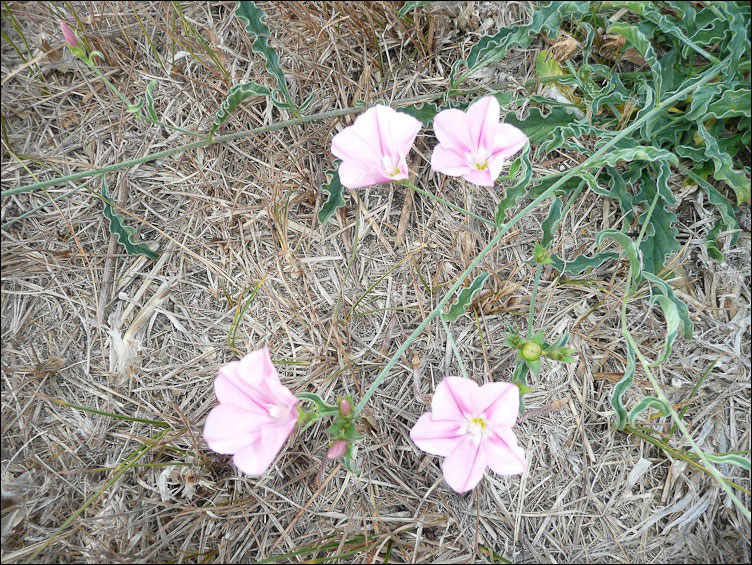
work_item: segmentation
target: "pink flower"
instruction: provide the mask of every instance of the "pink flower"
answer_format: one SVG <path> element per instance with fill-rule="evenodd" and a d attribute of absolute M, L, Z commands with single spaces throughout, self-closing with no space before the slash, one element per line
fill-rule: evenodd
<path fill-rule="evenodd" d="M 354 124 L 344 129 L 332 139 L 332 153 L 343 162 L 339 165 L 339 177 L 342 184 L 349 189 L 360 188 L 409 178 L 406 157 L 422 124 L 419 120 L 384 105 L 378 105 L 369 109 L 355 120 Z"/>
<path fill-rule="evenodd" d="M 439 143 L 434 149 L 431 160 L 432 170 L 451 176 L 461 176 L 473 184 L 484 186 L 492 186 L 500 174 L 505 161 L 523 147 L 528 140 L 524 133 L 512 125 L 500 123 L 500 110 L 498 102 L 493 96 L 485 96 L 470 106 L 466 112 L 456 109 L 442 110 L 434 119 L 434 127 Z"/>
<path fill-rule="evenodd" d="M 232 454 L 235 465 L 249 475 L 258 476 L 265 472 L 281 449 L 297 422 L 297 399 L 288 388 L 282 385 L 267 348 L 263 348 L 249 354 L 239 361 L 229 363 L 221 368 L 214 383 L 215 393 L 220 404 L 211 410 L 207 418 L 204 431 L 204 438 L 211 449 L 222 454 Z"/>
<path fill-rule="evenodd" d="M 67 44 L 71 47 L 77 47 L 78 43 L 77 37 L 72 29 L 67 22 L 61 20 L 60 25 L 65 40 Z"/>
<path fill-rule="evenodd" d="M 345 454 L 347 450 L 348 446 L 347 441 L 343 440 L 339 440 L 334 442 L 328 450 L 326 455 L 327 459 L 335 459 Z"/>
<path fill-rule="evenodd" d="M 495 382 L 481 386 L 469 379 L 451 376 L 444 379 L 437 387 L 432 400 L 432 411 L 421 416 L 411 431 L 410 437 L 420 449 L 432 454 L 446 457 L 442 465 L 444 476 L 450 487 L 459 493 L 473 489 L 481 479 L 488 465 L 497 474 L 504 475 L 520 474 L 526 470 L 525 452 L 518 446 L 516 437 L 511 428 L 516 421 L 519 408 L 519 390 L 514 384 Z"/>

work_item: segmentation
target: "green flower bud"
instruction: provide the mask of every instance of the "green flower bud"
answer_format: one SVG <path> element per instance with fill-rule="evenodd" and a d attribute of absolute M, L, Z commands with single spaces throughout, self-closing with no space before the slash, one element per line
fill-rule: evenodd
<path fill-rule="evenodd" d="M 535 361 L 539 359 L 541 354 L 542 349 L 540 345 L 533 341 L 528 341 L 524 343 L 521 349 L 521 354 L 524 359 L 528 361 Z"/>

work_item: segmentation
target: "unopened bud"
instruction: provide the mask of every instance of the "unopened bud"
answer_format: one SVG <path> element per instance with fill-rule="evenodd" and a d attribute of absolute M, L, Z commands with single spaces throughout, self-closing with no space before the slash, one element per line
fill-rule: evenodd
<path fill-rule="evenodd" d="M 340 401 L 340 406 L 339 404 L 340 411 L 343 416 L 349 416 L 352 412 L 352 408 L 351 404 L 346 398 L 342 398 Z"/>
<path fill-rule="evenodd" d="M 340 457 L 346 453 L 348 446 L 347 441 L 343 440 L 339 440 L 332 444 L 332 445 L 327 452 L 326 459 L 336 459 Z"/>
<path fill-rule="evenodd" d="M 61 29 L 66 42 L 70 47 L 74 48 L 78 46 L 78 41 L 76 36 L 73 30 L 66 21 L 61 21 L 60 24 Z"/>
<path fill-rule="evenodd" d="M 542 349 L 540 345 L 533 341 L 528 341 L 522 346 L 521 353 L 523 358 L 528 361 L 535 361 L 539 359 L 541 354 Z"/>

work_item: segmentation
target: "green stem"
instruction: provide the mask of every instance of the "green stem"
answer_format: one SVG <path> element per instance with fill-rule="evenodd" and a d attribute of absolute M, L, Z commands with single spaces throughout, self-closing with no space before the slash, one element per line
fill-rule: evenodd
<path fill-rule="evenodd" d="M 629 290 L 632 283 L 631 269 L 626 281 L 625 295 L 622 301 L 622 333 L 639 360 L 645 373 L 649 380 L 658 399 L 662 401 L 674 422 L 674 426 L 678 428 L 704 465 L 707 470 L 724 490 L 741 513 L 745 516 L 748 522 L 752 519 L 750 512 L 736 496 L 724 477 L 707 457 L 703 450 L 698 446 L 683 423 L 682 419 L 673 408 L 672 404 L 665 395 L 658 381 L 651 370 L 655 365 L 646 359 L 642 354 L 631 334 L 627 325 L 627 304 L 630 294 Z M 659 194 L 657 193 L 649 209 L 636 243 L 638 248 L 645 234 L 650 217 L 657 203 Z M 669 103 L 670 99 L 663 103 Z"/>
<path fill-rule="evenodd" d="M 84 171 L 0 192 L 0 198 L 35 190 L 91 176 L 103 174 L 122 169 L 135 165 L 149 162 L 164 158 L 184 151 L 221 143 L 229 142 L 289 127 L 331 118 L 354 114 L 364 111 L 363 107 L 349 107 L 300 117 L 245 131 L 229 134 L 211 139 L 205 139 L 141 157 L 103 167 L 99 169 Z M 393 105 L 399 106 L 438 99 L 442 97 L 443 93 L 413 97 L 394 101 Z M 469 91 L 459 91 L 459 95 Z"/>
<path fill-rule="evenodd" d="M 530 303 L 528 322 L 527 338 L 529 339 L 532 338 L 533 332 L 533 328 L 535 309 L 535 304 L 538 287 L 542 269 L 542 264 L 538 264 L 536 270 L 534 282 Z"/>
<path fill-rule="evenodd" d="M 705 76 L 658 104 L 654 108 L 621 131 L 586 160 L 570 170 L 500 228 L 498 232 L 461 274 L 443 298 L 393 355 L 378 375 L 356 407 L 354 413 L 355 417 L 359 414 L 394 366 L 412 343 L 423 331 L 451 298 L 469 275 L 510 229 L 528 213 L 537 207 L 543 201 L 555 193 L 558 188 L 581 171 L 590 167 L 592 162 L 604 155 L 622 139 L 640 127 L 646 122 L 678 100 L 682 99 L 701 86 L 707 83 L 714 78 L 725 68 L 725 64 L 709 70 Z"/>
<path fill-rule="evenodd" d="M 443 317 L 440 317 L 441 322 L 445 331 L 449 343 L 455 357 L 458 363 L 461 373 L 464 378 L 468 378 L 468 374 L 458 350 L 452 334 L 451 329 L 446 321 Z"/>
<path fill-rule="evenodd" d="M 464 208 L 449 202 L 442 198 L 425 190 L 420 188 L 409 181 L 406 180 L 399 183 L 403 185 L 413 189 L 413 190 L 438 202 L 443 204 L 448 207 L 496 228 L 497 224 L 493 221 L 469 211 Z"/>

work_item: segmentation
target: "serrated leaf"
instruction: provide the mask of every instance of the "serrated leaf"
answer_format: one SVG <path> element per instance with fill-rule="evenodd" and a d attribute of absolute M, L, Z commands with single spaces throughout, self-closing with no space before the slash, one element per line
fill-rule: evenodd
<path fill-rule="evenodd" d="M 526 117 L 521 119 L 511 112 L 504 117 L 504 122 L 514 126 L 523 131 L 528 138 L 531 144 L 537 144 L 547 139 L 554 130 L 559 127 L 570 124 L 576 120 L 576 116 L 565 109 L 561 107 L 552 108 L 548 114 L 544 115 L 539 107 L 531 107 Z"/>
<path fill-rule="evenodd" d="M 662 416 L 666 416 L 670 413 L 670 409 L 664 401 L 654 397 L 645 397 L 633 408 L 629 414 L 629 422 L 630 426 L 634 427 L 634 421 L 638 415 L 648 409 L 656 409 Z"/>
<path fill-rule="evenodd" d="M 600 252 L 590 257 L 588 257 L 582 254 L 575 257 L 574 259 L 566 261 L 555 255 L 551 256 L 552 262 L 552 266 L 560 272 L 568 272 L 574 275 L 579 275 L 589 268 L 597 268 L 605 262 L 614 259 L 618 259 L 619 254 L 614 252 Z"/>
<path fill-rule="evenodd" d="M 157 83 L 157 80 L 151 80 L 147 86 L 145 94 L 146 105 L 147 111 L 152 120 L 158 121 L 158 117 L 156 111 L 154 107 L 153 90 Z"/>
<path fill-rule="evenodd" d="M 117 236 L 119 242 L 126 250 L 129 255 L 144 255 L 153 260 L 159 259 L 159 253 L 155 252 L 145 243 L 136 243 L 137 231 L 133 228 L 124 224 L 125 219 L 123 215 L 115 211 L 113 202 L 108 192 L 107 184 L 104 176 L 102 179 L 101 194 L 104 204 L 104 215 L 109 221 L 109 227 L 110 233 Z"/>
<path fill-rule="evenodd" d="M 656 103 L 658 103 L 663 93 L 663 80 L 660 66 L 651 43 L 638 26 L 623 22 L 617 22 L 610 24 L 606 33 L 620 35 L 626 39 L 628 45 L 636 49 L 647 63 L 650 66 L 656 94 Z"/>
<path fill-rule="evenodd" d="M 264 22 L 265 15 L 263 11 L 256 6 L 255 2 L 248 0 L 242 0 L 237 3 L 235 15 L 245 23 L 245 29 L 254 41 L 252 48 L 253 51 L 262 55 L 265 61 L 265 68 L 276 80 L 278 90 L 284 98 L 283 102 L 274 93 L 270 97 L 276 106 L 283 108 L 289 108 L 299 112 L 299 110 L 292 100 L 288 90 L 284 74 L 279 65 L 279 59 L 275 50 L 270 46 L 268 41 L 271 36 L 271 32 Z"/>
<path fill-rule="evenodd" d="M 456 302 L 452 304 L 447 312 L 442 314 L 443 320 L 450 322 L 456 321 L 459 317 L 463 315 L 471 305 L 474 299 L 482 288 L 489 275 L 488 273 L 482 273 L 475 278 L 469 287 L 462 289 L 459 294 Z"/>
<path fill-rule="evenodd" d="M 620 381 L 615 386 L 610 399 L 610 404 L 615 410 L 617 414 L 617 429 L 622 430 L 626 424 L 627 418 L 627 413 L 622 401 L 623 396 L 627 389 L 632 385 L 634 376 L 636 369 L 636 363 L 635 352 L 628 340 L 626 346 L 627 360 L 624 375 Z"/>
<path fill-rule="evenodd" d="M 730 155 L 720 149 L 717 141 L 704 126 L 701 122 L 698 126 L 698 133 L 704 142 L 707 154 L 713 161 L 715 167 L 714 178 L 726 182 L 736 193 L 738 205 L 746 202 L 750 202 L 750 179 L 741 171 L 733 168 L 733 161 Z"/>
<path fill-rule="evenodd" d="M 669 283 L 649 272 L 643 272 L 642 276 L 653 288 L 657 288 L 661 294 L 652 296 L 650 301 L 657 301 L 662 308 L 667 325 L 664 349 L 662 355 L 650 365 L 659 365 L 669 357 L 673 343 L 680 333 L 686 339 L 692 338 L 693 327 L 688 308 L 684 302 L 677 297 Z"/>
<path fill-rule="evenodd" d="M 338 209 L 344 207 L 345 203 L 343 194 L 345 189 L 340 180 L 337 167 L 337 169 L 327 170 L 325 174 L 327 181 L 321 185 L 321 190 L 327 194 L 327 199 L 319 211 L 318 215 L 318 219 L 321 224 L 325 224 L 334 214 Z"/>
<path fill-rule="evenodd" d="M 436 104 L 428 102 L 421 103 L 397 108 L 397 111 L 407 114 L 421 121 L 424 127 L 429 127 L 435 116 L 441 109 Z"/>
<path fill-rule="evenodd" d="M 678 158 L 670 151 L 652 146 L 637 146 L 635 147 L 621 148 L 608 153 L 592 162 L 592 167 L 607 166 L 616 166 L 619 162 L 646 161 L 652 162 L 664 160 L 674 164 L 678 164 Z"/>
<path fill-rule="evenodd" d="M 626 234 L 617 230 L 611 229 L 607 229 L 598 233 L 596 237 L 596 245 L 600 246 L 603 239 L 611 239 L 620 245 L 627 256 L 630 266 L 630 272 L 631 280 L 630 293 L 633 292 L 639 283 L 642 270 L 642 262 L 639 251 L 635 242 Z"/>
<path fill-rule="evenodd" d="M 482 37 L 471 49 L 467 58 L 456 61 L 452 66 L 450 74 L 450 87 L 455 88 L 476 71 L 494 62 L 502 60 L 512 47 L 527 48 L 538 33 L 545 32 L 551 37 L 555 37 L 559 27 L 564 19 L 569 15 L 580 16 L 589 9 L 588 2 L 578 2 L 563 1 L 552 2 L 547 5 L 534 8 L 530 23 L 525 25 L 502 28 L 493 36 L 489 35 Z M 458 76 L 459 69 L 463 64 L 466 68 L 465 72 Z"/>
<path fill-rule="evenodd" d="M 209 135 L 212 136 L 222 124 L 228 119 L 232 112 L 246 100 L 252 97 L 259 96 L 271 96 L 271 92 L 267 87 L 251 81 L 246 83 L 235 85 L 229 90 L 225 99 L 222 103 L 212 124 L 209 131 Z"/>

